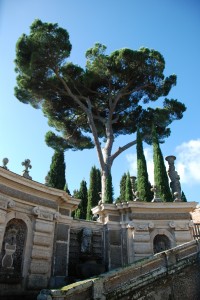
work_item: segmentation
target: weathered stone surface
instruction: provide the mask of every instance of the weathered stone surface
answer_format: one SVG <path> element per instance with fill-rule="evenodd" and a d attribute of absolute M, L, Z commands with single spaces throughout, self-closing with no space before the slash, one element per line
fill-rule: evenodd
<path fill-rule="evenodd" d="M 28 289 L 35 290 L 44 289 L 42 288 L 47 287 L 48 281 L 48 277 L 44 275 L 32 274 L 28 277 L 28 281 L 27 285 Z"/>
<path fill-rule="evenodd" d="M 35 231 L 43 233 L 52 233 L 54 228 L 54 227 L 53 223 L 37 220 L 35 224 Z"/>
<path fill-rule="evenodd" d="M 39 260 L 33 260 L 31 263 L 30 270 L 31 274 L 47 274 L 49 271 L 50 266 L 50 262 L 49 261 Z"/>
<path fill-rule="evenodd" d="M 55 261 L 55 268 L 54 275 L 57 276 L 66 276 L 67 274 L 67 261 L 68 255 L 67 248 L 68 250 L 68 245 L 67 243 L 57 242 L 56 244 Z"/>
<path fill-rule="evenodd" d="M 56 240 L 59 241 L 68 241 L 68 236 L 69 226 L 64 224 L 57 224 L 56 233 Z"/>
<path fill-rule="evenodd" d="M 49 247 L 35 246 L 34 247 L 32 253 L 32 258 L 40 259 L 49 260 L 51 256 L 50 248 Z"/>

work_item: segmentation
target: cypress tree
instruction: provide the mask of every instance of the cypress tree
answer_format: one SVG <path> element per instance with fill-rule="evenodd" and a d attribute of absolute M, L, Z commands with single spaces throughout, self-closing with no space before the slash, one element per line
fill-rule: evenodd
<path fill-rule="evenodd" d="M 105 197 L 105 201 L 103 202 L 108 203 L 112 204 L 113 202 L 113 191 L 112 178 L 111 174 L 109 174 L 106 179 L 106 188 Z"/>
<path fill-rule="evenodd" d="M 155 127 L 153 127 L 152 131 L 153 151 L 154 171 L 154 183 L 158 189 L 160 196 L 161 200 L 165 202 L 172 202 L 173 200 L 172 195 L 170 190 L 168 177 L 166 169 L 164 162 L 164 159 L 160 148 L 158 139 Z"/>
<path fill-rule="evenodd" d="M 183 191 L 182 192 L 181 199 L 183 202 L 187 202 L 187 199 Z"/>
<path fill-rule="evenodd" d="M 144 201 L 151 201 L 152 199 L 152 194 L 150 190 L 151 187 L 149 185 L 148 175 L 146 161 L 144 154 L 142 141 L 141 136 L 139 130 L 137 130 L 137 144 L 136 148 L 137 152 L 137 190 L 139 193 L 139 198 Z"/>
<path fill-rule="evenodd" d="M 65 190 L 67 194 L 68 193 L 70 196 L 71 194 L 69 188 L 68 190 L 68 185 L 66 181 L 64 188 L 64 192 Z"/>
<path fill-rule="evenodd" d="M 125 197 L 125 201 L 132 201 L 133 199 L 132 185 L 131 183 L 130 174 L 128 171 L 126 178 L 126 188 Z"/>
<path fill-rule="evenodd" d="M 65 167 L 64 156 L 64 152 L 59 150 L 55 150 L 54 154 L 52 157 L 52 161 L 50 167 L 50 171 L 49 171 L 47 176 L 48 178 L 48 186 L 63 190 L 64 190 L 65 185 L 66 181 L 65 176 Z"/>
<path fill-rule="evenodd" d="M 127 175 L 125 172 L 122 176 L 121 180 L 120 181 L 120 195 L 119 197 L 121 202 L 125 201 L 126 195 L 126 179 Z"/>
<path fill-rule="evenodd" d="M 92 208 L 99 204 L 98 203 L 100 199 L 100 195 L 99 194 L 101 191 L 99 184 L 100 186 L 100 176 L 99 178 L 100 173 L 99 169 L 97 169 L 94 165 L 91 169 L 90 174 L 90 183 L 88 193 L 88 198 L 86 219 L 89 220 L 93 219 L 92 218 L 92 214 L 91 209 Z"/>
<path fill-rule="evenodd" d="M 88 196 L 87 184 L 85 180 L 82 180 L 80 184 L 79 197 L 81 200 L 80 204 L 79 205 L 80 210 L 80 214 L 79 218 L 82 219 L 86 219 L 87 212 L 87 208 Z"/>
<path fill-rule="evenodd" d="M 80 209 L 78 205 L 78 208 L 74 211 L 72 213 L 72 217 L 78 218 L 79 220 L 80 216 Z M 80 199 L 79 194 L 79 190 L 74 190 L 73 193 L 73 197 L 79 199 Z"/>

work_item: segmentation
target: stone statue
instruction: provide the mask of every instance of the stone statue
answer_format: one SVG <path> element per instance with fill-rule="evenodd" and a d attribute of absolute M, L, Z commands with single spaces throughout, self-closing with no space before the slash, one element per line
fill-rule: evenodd
<path fill-rule="evenodd" d="M 9 232 L 8 230 L 8 235 L 5 244 L 5 253 L 2 259 L 2 267 L 8 269 L 13 269 L 13 254 L 15 253 L 16 249 L 16 240 L 17 230 L 14 228 L 10 228 Z"/>
<path fill-rule="evenodd" d="M 168 163 L 169 164 L 168 175 L 170 179 L 171 180 L 170 185 L 172 192 L 175 197 L 175 201 L 182 201 L 181 198 L 181 192 L 180 177 L 175 169 L 174 162 L 176 158 L 175 156 L 171 155 L 172 156 L 167 156 L 165 159 Z"/>
<path fill-rule="evenodd" d="M 87 254 L 91 254 L 92 242 L 92 230 L 89 228 L 84 228 L 82 232 L 81 247 L 81 252 Z"/>
<path fill-rule="evenodd" d="M 151 202 L 162 202 L 162 201 L 159 194 L 159 190 L 157 186 L 155 185 L 153 185 L 151 189 L 151 190 L 154 194 L 154 198 L 153 199 Z"/>
<path fill-rule="evenodd" d="M 32 167 L 30 163 L 30 160 L 29 159 L 25 159 L 25 160 L 26 161 L 22 162 L 22 166 L 25 166 L 25 168 L 22 175 L 24 175 L 22 176 L 28 179 L 32 179 L 31 175 L 30 177 L 29 174 L 29 170 L 27 170 L 32 168 Z"/>

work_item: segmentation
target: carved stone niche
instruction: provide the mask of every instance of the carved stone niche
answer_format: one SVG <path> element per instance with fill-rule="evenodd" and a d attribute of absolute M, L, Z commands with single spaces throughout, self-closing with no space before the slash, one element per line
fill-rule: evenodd
<path fill-rule="evenodd" d="M 20 219 L 11 219 L 7 224 L 3 240 L 1 253 L 0 254 L 0 282 L 3 283 L 17 283 L 22 279 L 23 262 L 25 245 L 27 230 L 26 224 Z"/>

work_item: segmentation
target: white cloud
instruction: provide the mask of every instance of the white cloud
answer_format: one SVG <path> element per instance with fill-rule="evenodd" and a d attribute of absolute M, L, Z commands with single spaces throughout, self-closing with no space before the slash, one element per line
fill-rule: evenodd
<path fill-rule="evenodd" d="M 200 183 L 200 139 L 196 139 L 198 140 L 191 140 L 188 142 L 182 143 L 181 145 L 177 146 L 175 150 L 177 159 L 176 159 L 175 163 L 177 171 L 180 176 L 180 179 L 182 183 L 186 183 L 191 185 L 198 184 Z"/>
<path fill-rule="evenodd" d="M 176 170 L 180 177 L 181 184 L 186 184 L 192 186 L 200 184 L 200 139 L 195 140 L 191 140 L 183 143 L 175 148 L 174 152 L 176 156 L 175 165 Z M 154 173 L 153 156 L 153 152 L 151 147 L 146 147 L 148 148 L 144 148 L 144 152 L 146 160 L 149 177 L 149 181 L 153 184 L 154 182 L 154 178 L 153 171 Z M 137 159 L 136 154 L 127 154 L 126 158 L 129 164 L 129 171 L 131 175 L 137 176 Z M 166 169 L 168 170 L 168 164 L 165 160 Z"/>

